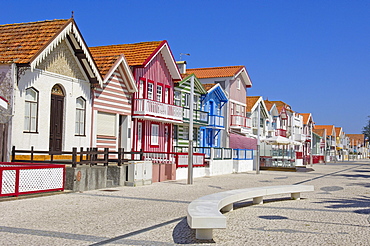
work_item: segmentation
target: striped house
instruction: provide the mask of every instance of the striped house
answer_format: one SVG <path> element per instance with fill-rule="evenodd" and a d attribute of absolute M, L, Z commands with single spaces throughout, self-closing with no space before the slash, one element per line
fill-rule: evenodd
<path fill-rule="evenodd" d="M 136 84 L 129 66 L 123 54 L 118 55 L 112 54 L 107 49 L 90 48 L 93 57 L 103 78 L 103 85 L 94 90 L 93 107 L 93 116 L 92 139 L 91 146 L 99 148 L 108 148 L 111 150 L 117 150 L 118 148 L 131 149 L 131 106 L 133 93 L 137 92 Z"/>
<path fill-rule="evenodd" d="M 246 116 L 246 102 L 247 88 L 251 88 L 252 83 L 245 67 L 243 66 L 227 66 L 225 67 L 219 67 L 201 68 L 187 69 L 187 73 L 194 73 L 202 84 L 219 84 L 228 96 L 228 101 L 222 110 L 224 115 L 225 123 L 225 129 L 227 133 L 222 135 L 223 136 L 217 135 L 220 139 L 222 147 L 240 148 L 244 147 L 239 144 L 242 138 L 248 140 L 247 137 L 250 132 L 250 121 Z"/>
<path fill-rule="evenodd" d="M 130 127 L 132 128 L 131 147 L 133 151 L 158 152 L 172 152 L 172 140 L 173 124 L 182 122 L 182 108 L 174 105 L 173 95 L 174 91 L 174 81 L 180 81 L 181 77 L 170 49 L 167 41 L 140 42 L 139 43 L 92 47 L 90 51 L 98 56 L 110 55 L 118 57 L 124 55 L 132 72 L 137 90 L 133 95 L 131 102 L 131 108 L 132 122 Z"/>
<path fill-rule="evenodd" d="M 193 116 L 193 146 L 200 146 L 201 139 L 200 138 L 200 127 L 208 125 L 208 112 L 201 110 L 202 102 L 207 92 L 199 81 L 194 74 L 190 74 L 182 73 L 186 71 L 181 71 L 181 66 L 179 66 L 182 74 L 183 80 L 175 84 L 174 97 L 174 104 L 182 107 L 183 111 L 183 123 L 174 125 L 174 134 L 173 138 L 175 149 L 180 151 L 182 150 L 186 151 L 189 144 L 189 139 L 190 107 L 191 79 L 195 80 L 194 81 Z M 177 64 L 184 64 L 184 61 L 181 61 Z"/>

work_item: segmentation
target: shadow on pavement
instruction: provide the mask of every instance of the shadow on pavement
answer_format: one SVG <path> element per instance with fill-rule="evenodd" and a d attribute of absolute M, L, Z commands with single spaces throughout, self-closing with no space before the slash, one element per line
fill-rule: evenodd
<path fill-rule="evenodd" d="M 187 220 L 187 218 L 184 218 L 176 225 L 174 229 L 172 234 L 174 243 L 179 244 L 188 244 L 207 243 L 216 243 L 212 240 L 202 240 L 196 239 L 195 234 L 195 229 L 191 229 L 188 225 Z"/>

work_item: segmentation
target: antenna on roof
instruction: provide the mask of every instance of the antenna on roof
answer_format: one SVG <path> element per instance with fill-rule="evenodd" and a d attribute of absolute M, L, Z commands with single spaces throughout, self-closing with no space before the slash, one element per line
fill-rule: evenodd
<path fill-rule="evenodd" d="M 190 54 L 188 53 L 180 53 L 180 62 L 182 59 L 182 55 L 185 55 L 190 56 Z"/>
<path fill-rule="evenodd" d="M 74 11 L 72 11 L 71 13 L 72 15 L 71 17 L 73 20 L 74 16 Z"/>

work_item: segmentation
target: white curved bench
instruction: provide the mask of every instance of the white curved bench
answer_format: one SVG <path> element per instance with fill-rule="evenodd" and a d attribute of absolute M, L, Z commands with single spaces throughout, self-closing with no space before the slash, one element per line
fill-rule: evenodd
<path fill-rule="evenodd" d="M 273 186 L 249 188 L 233 190 L 217 193 L 216 193 L 201 197 L 191 202 L 188 207 L 187 214 L 187 220 L 189 227 L 196 230 L 196 239 L 213 239 L 212 230 L 215 229 L 222 229 L 226 228 L 226 217 L 219 211 L 227 212 L 233 210 L 233 203 L 244 200 L 253 198 L 253 204 L 263 204 L 263 197 L 268 195 L 285 194 L 290 193 L 292 199 L 299 200 L 301 192 L 307 192 L 314 191 L 314 186 L 310 185 L 283 185 L 279 186 Z"/>

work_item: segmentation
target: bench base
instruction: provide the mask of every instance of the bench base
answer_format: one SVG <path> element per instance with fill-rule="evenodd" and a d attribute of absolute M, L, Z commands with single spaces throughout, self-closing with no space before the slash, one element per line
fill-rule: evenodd
<path fill-rule="evenodd" d="M 212 231 L 214 230 L 210 229 L 196 229 L 196 238 L 198 239 L 207 240 L 211 240 L 213 239 L 213 235 Z"/>

